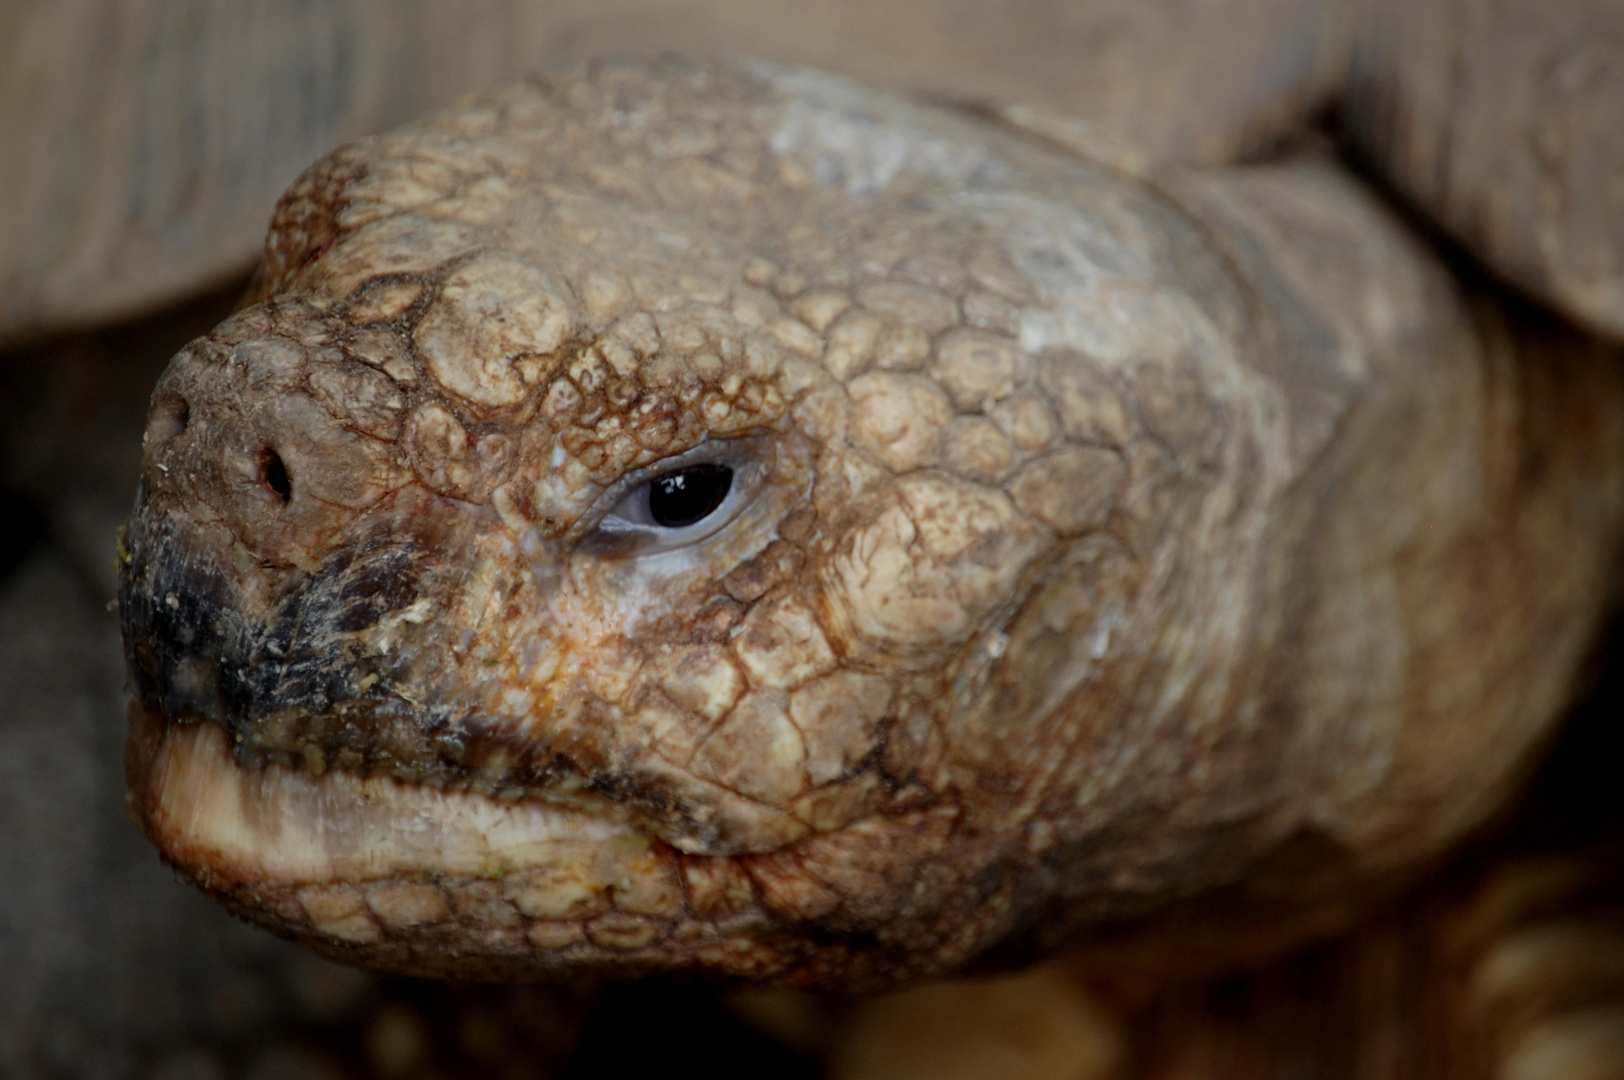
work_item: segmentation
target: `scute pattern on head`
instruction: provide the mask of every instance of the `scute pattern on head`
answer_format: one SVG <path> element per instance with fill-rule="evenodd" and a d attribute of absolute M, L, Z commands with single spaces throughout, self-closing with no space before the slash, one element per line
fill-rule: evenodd
<path fill-rule="evenodd" d="M 1312 398 L 1329 422 L 1300 437 L 1298 397 L 1321 353 L 1283 348 L 1271 319 L 1317 326 L 1314 295 L 1260 296 L 1247 227 L 1199 217 L 1222 197 L 1196 185 L 1157 192 L 969 117 L 876 95 L 823 76 L 740 63 L 666 60 L 549 74 L 337 153 L 296 183 L 275 216 L 254 304 L 179 355 L 157 391 L 122 600 L 138 702 L 130 762 L 138 814 L 168 857 L 250 917 L 357 961 L 395 970 L 486 976 L 568 968 L 680 968 L 862 986 L 947 968 L 1047 923 L 1052 936 L 1232 881 L 1306 822 L 1306 798 L 1281 758 L 1292 738 L 1310 771 L 1326 750 L 1303 733 L 1354 722 L 1340 701 L 1284 713 L 1273 667 L 1291 656 L 1295 595 L 1328 606 L 1360 596 L 1370 576 L 1296 580 L 1338 484 L 1359 471 L 1333 440 L 1365 388 L 1352 376 Z M 1407 380 L 1432 378 L 1447 407 L 1418 425 L 1442 439 L 1471 431 L 1484 407 L 1470 346 L 1434 356 L 1424 338 L 1462 332 L 1458 304 L 1442 286 L 1439 304 L 1406 308 L 1360 342 L 1364 376 L 1404 406 Z M 628 522 L 649 482 L 698 462 L 732 470 L 717 529 L 689 534 Z M 1349 186 L 1352 259 L 1364 271 L 1420 262 L 1405 237 Z M 1504 716 L 1505 748 L 1486 768 L 1508 774 L 1551 706 L 1543 700 Z M 1559 667 L 1577 655 L 1583 628 L 1548 643 Z M 1437 849 L 1429 840 L 1373 860 L 1397 866 Z M 1422 562 L 1450 541 L 1404 536 Z"/>

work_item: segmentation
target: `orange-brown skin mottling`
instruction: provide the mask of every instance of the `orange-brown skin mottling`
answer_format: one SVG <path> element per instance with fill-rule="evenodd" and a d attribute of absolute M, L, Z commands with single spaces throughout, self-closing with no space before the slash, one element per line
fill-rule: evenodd
<path fill-rule="evenodd" d="M 344 958 L 381 969 L 474 977 L 676 969 L 860 989 L 1146 925 L 1207 894 L 1270 881 L 1270 921 L 1380 886 L 1441 851 L 1496 809 L 1553 722 L 1596 625 L 1624 508 L 1624 391 L 1615 357 L 1573 338 L 1521 335 L 1476 301 L 1357 183 L 1310 154 L 1272 165 L 1136 180 L 1061 154 L 1017 131 L 808 73 L 740 62 L 662 60 L 543 76 L 329 156 L 283 198 L 251 305 L 179 354 L 155 393 L 121 599 L 133 676 L 132 806 L 166 857 L 244 916 Z M 689 534 L 615 532 L 614 520 L 651 480 L 698 463 L 733 469 L 730 501 Z"/>

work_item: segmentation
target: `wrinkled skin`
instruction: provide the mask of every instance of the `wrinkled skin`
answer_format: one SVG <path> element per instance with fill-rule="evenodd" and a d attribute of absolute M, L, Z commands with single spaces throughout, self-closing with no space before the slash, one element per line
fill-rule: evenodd
<path fill-rule="evenodd" d="M 1135 181 L 975 117 L 907 103 L 806 71 L 673 60 L 549 75 L 336 153 L 301 178 L 279 206 L 250 305 L 177 356 L 155 393 L 120 600 L 135 690 L 129 764 L 134 815 L 170 861 L 241 914 L 342 958 L 384 970 L 477 977 L 675 969 L 860 989 L 1142 927 L 1213 894 L 1258 885 L 1271 926 L 1297 926 L 1424 863 L 1493 813 L 1551 727 L 1600 616 L 1621 518 L 1624 394 L 1615 355 L 1559 332 L 1518 336 L 1336 165 L 1309 153 L 1272 165 Z M 699 462 L 732 469 L 729 498 L 698 526 L 616 529 L 656 480 Z"/>

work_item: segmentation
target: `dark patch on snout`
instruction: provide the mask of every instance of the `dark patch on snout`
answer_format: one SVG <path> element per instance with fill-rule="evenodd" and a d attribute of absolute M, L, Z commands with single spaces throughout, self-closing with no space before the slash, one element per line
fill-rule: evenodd
<path fill-rule="evenodd" d="M 155 523 L 142 522 L 143 492 L 137 503 L 136 527 L 132 528 L 121 564 L 119 602 L 128 668 L 141 704 L 172 719 L 203 718 L 226 724 L 232 712 L 225 692 L 226 672 L 245 657 L 250 635 L 241 613 L 237 584 L 210 550 L 194 542 L 197 532 L 167 515 Z"/>
<path fill-rule="evenodd" d="M 240 758 L 297 757 L 313 742 L 327 754 L 342 746 L 365 758 L 381 738 L 394 760 L 413 757 L 426 743 L 435 713 L 426 683 L 438 669 L 434 627 L 405 623 L 384 648 L 373 630 L 417 601 L 424 591 L 430 554 L 410 536 L 383 532 L 330 553 L 313 572 L 242 564 L 228 537 L 177 514 L 144 515 L 138 505 L 121 580 L 120 600 L 129 669 L 141 702 L 173 721 L 204 719 L 221 724 L 231 734 Z"/>
<path fill-rule="evenodd" d="M 238 714 L 246 721 L 288 710 L 317 713 L 332 709 L 338 703 L 366 696 L 385 681 L 399 679 L 399 656 L 378 655 L 357 637 L 417 599 L 420 581 L 417 562 L 409 543 L 383 536 L 331 554 L 318 569 L 287 592 L 253 634 L 245 664 L 233 668 L 229 689 Z"/>

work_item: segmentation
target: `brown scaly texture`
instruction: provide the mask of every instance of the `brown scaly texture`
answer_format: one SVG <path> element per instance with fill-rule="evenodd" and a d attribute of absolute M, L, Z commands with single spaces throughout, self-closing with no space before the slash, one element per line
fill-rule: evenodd
<path fill-rule="evenodd" d="M 670 968 L 858 989 L 1104 936 L 1117 945 L 1222 896 L 1243 954 L 1337 923 L 1493 813 L 1548 733 L 1600 615 L 1620 525 L 1624 392 L 1616 355 L 1566 334 L 1519 335 L 1493 305 L 1476 302 L 1356 181 L 1309 152 L 1270 166 L 1165 176 L 1154 188 L 971 116 L 912 104 L 815 73 L 746 63 L 662 61 L 551 74 L 340 151 L 294 187 L 277 213 L 253 304 L 180 353 L 156 391 L 120 597 L 136 698 L 129 761 L 133 811 L 168 859 L 243 915 L 351 961 L 387 970 L 480 977 Z M 729 500 L 690 530 L 626 529 L 653 480 L 699 463 L 732 469 Z"/>

